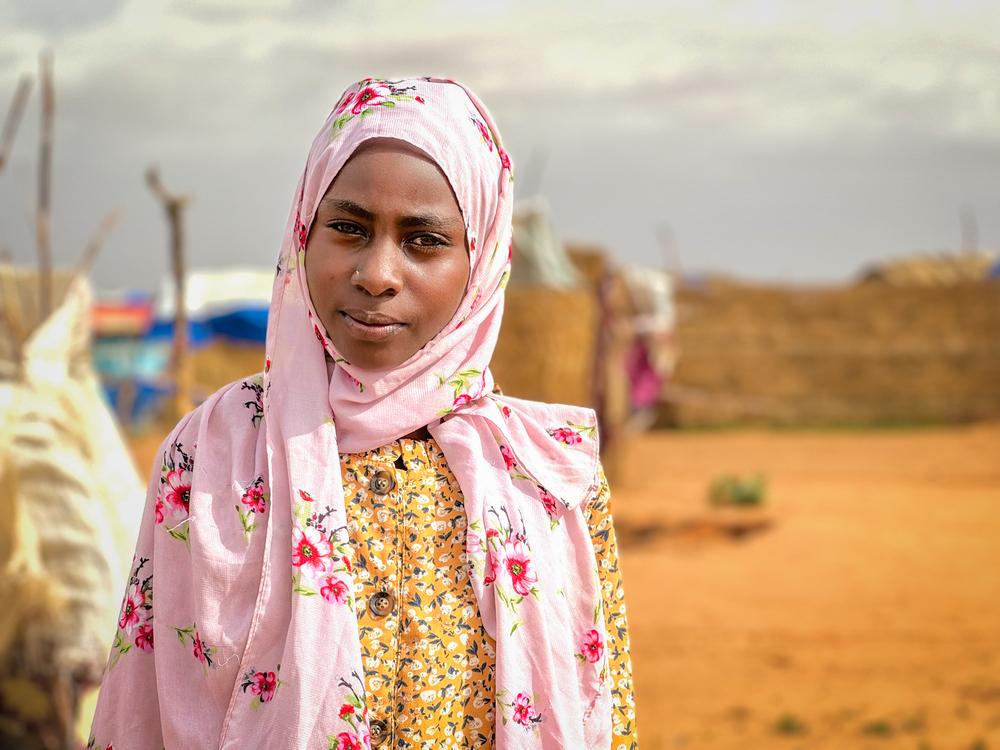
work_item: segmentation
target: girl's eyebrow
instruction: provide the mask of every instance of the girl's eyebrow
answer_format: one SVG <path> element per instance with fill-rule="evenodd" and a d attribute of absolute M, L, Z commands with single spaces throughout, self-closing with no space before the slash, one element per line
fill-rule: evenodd
<path fill-rule="evenodd" d="M 351 200 L 343 199 L 328 198 L 323 200 L 323 205 L 331 209 L 340 210 L 362 219 L 370 221 L 375 219 L 375 214 L 359 204 Z"/>
<path fill-rule="evenodd" d="M 432 214 L 419 214 L 417 215 L 405 216 L 399 219 L 398 224 L 402 228 L 421 227 L 425 227 L 440 231 L 445 231 L 450 229 L 454 229 L 461 223 L 455 220 L 448 220 Z"/>
<path fill-rule="evenodd" d="M 439 231 L 456 230 L 462 222 L 447 219 L 431 213 L 423 213 L 404 216 L 398 220 L 398 226 L 405 228 L 424 227 Z M 327 198 L 322 201 L 323 206 L 332 210 L 339 210 L 354 216 L 371 222 L 376 218 L 376 214 L 358 203 L 349 199 Z"/>

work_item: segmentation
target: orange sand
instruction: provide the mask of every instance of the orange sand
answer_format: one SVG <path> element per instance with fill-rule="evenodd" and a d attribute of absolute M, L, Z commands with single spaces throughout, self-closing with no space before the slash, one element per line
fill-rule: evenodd
<path fill-rule="evenodd" d="M 960 428 L 854 432 L 736 432 L 660 433 L 637 440 L 613 501 L 620 538 L 631 626 L 641 748 L 664 748 L 886 748 L 979 750 L 1000 747 L 1000 424 Z M 705 498 L 709 481 L 719 473 L 764 471 L 770 483 L 766 508 L 747 512 L 747 520 L 771 522 L 771 528 L 735 541 L 711 529 L 732 524 L 740 512 L 710 513 Z M 678 524 L 695 520 L 687 532 Z"/>

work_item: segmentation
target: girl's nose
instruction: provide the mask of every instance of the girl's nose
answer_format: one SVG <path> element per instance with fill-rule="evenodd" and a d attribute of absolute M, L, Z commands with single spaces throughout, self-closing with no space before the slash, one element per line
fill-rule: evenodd
<path fill-rule="evenodd" d="M 402 288 L 402 252 L 391 237 L 375 238 L 360 256 L 358 265 L 352 277 L 352 284 L 374 297 L 395 296 Z"/>

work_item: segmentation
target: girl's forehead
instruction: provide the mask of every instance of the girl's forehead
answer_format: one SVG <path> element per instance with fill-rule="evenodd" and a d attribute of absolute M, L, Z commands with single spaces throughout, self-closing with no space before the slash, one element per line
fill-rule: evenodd
<path fill-rule="evenodd" d="M 465 222 L 460 208 L 449 183 L 435 163 L 405 152 L 393 151 L 368 151 L 345 165 L 320 202 L 317 211 L 320 221 L 333 216 L 375 223 L 387 222 L 398 229 L 422 229 L 460 236 L 465 233 Z"/>
<path fill-rule="evenodd" d="M 451 181 L 438 162 L 417 146 L 398 139 L 378 138 L 361 143 L 331 182 L 319 204 L 327 207 L 332 199 L 363 197 L 366 202 L 386 208 L 424 206 L 437 209 L 438 214 L 446 207 L 462 221 L 465 217 Z"/>

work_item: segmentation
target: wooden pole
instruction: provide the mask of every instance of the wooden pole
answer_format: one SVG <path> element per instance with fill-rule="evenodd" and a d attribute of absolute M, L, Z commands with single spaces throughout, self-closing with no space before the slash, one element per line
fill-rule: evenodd
<path fill-rule="evenodd" d="M 172 374 L 176 387 L 174 405 L 177 417 L 186 413 L 193 407 L 191 396 L 192 382 L 188 352 L 188 325 L 186 311 L 185 279 L 186 275 L 182 213 L 190 198 L 185 195 L 177 195 L 169 193 L 162 184 L 157 167 L 150 167 L 146 174 L 147 184 L 164 206 L 170 230 L 172 275 L 175 291 L 174 334 L 171 361 Z"/>
<path fill-rule="evenodd" d="M 54 110 L 54 89 L 52 75 L 52 57 L 50 52 L 43 52 L 40 58 L 40 72 L 42 105 L 41 128 L 39 147 L 38 200 L 36 223 L 39 275 L 39 320 L 45 320 L 50 312 L 52 304 L 52 265 L 50 211 L 51 205 L 51 170 Z"/>
<path fill-rule="evenodd" d="M 88 275 L 106 239 L 118 222 L 118 210 L 113 210 L 106 215 L 87 245 L 81 258 L 76 267 L 76 275 Z"/>
<path fill-rule="evenodd" d="M 31 87 L 31 78 L 26 75 L 20 79 L 13 99 L 4 121 L 3 129 L 0 133 L 0 171 L 2 171 L 12 147 L 15 136 L 27 102 Z"/>

